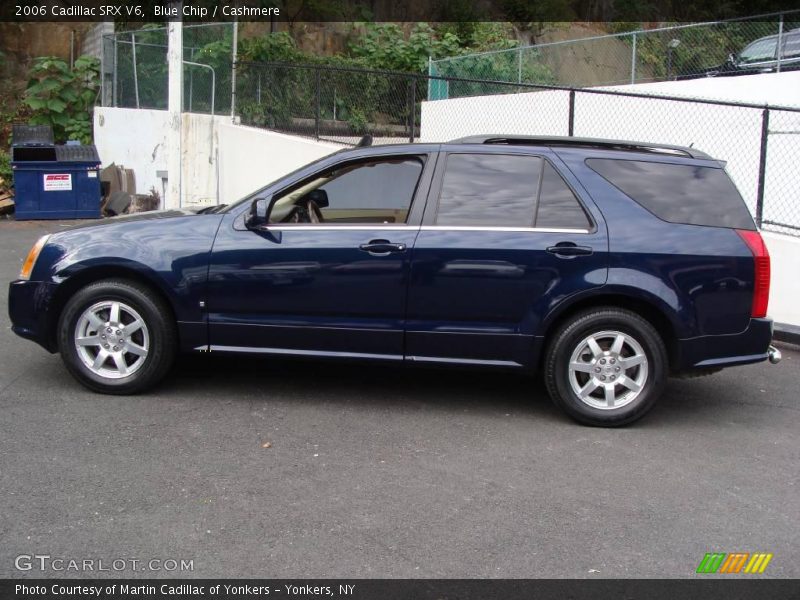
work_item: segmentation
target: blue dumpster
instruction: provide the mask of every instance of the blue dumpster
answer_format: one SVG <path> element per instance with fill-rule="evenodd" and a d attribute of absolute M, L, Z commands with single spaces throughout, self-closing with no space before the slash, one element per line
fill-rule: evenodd
<path fill-rule="evenodd" d="M 99 176 L 100 162 L 96 148 L 92 145 L 53 145 L 52 132 L 38 127 L 15 127 L 13 132 L 11 165 L 14 175 L 15 197 L 15 218 L 19 220 L 100 218 L 101 189 Z"/>

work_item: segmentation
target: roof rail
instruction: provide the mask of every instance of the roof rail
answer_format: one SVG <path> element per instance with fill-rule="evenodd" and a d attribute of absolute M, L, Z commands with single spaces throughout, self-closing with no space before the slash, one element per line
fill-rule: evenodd
<path fill-rule="evenodd" d="M 551 136 L 533 136 L 498 134 L 468 136 L 452 140 L 447 143 L 458 144 L 496 144 L 519 145 L 534 145 L 564 147 L 575 147 L 671 154 L 677 154 L 697 159 L 714 159 L 706 153 L 690 147 L 673 145 L 594 138 Z"/>

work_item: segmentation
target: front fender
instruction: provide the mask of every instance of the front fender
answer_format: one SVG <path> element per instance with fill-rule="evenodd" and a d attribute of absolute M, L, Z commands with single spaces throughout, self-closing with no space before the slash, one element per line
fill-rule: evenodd
<path fill-rule="evenodd" d="M 105 277 L 124 276 L 132 273 L 156 286 L 170 302 L 179 321 L 199 321 L 204 318 L 199 303 L 203 296 L 207 278 L 209 258 L 215 234 L 222 217 L 214 215 L 140 221 L 119 222 L 62 232 L 53 236 L 44 249 L 33 274 L 37 280 L 70 287 L 69 281 L 86 281 L 94 273 L 101 273 Z"/>

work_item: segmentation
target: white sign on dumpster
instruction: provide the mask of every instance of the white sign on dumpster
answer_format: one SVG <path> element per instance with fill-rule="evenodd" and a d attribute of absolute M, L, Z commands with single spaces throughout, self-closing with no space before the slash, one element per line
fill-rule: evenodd
<path fill-rule="evenodd" d="M 44 174 L 44 191 L 72 191 L 72 174 Z"/>

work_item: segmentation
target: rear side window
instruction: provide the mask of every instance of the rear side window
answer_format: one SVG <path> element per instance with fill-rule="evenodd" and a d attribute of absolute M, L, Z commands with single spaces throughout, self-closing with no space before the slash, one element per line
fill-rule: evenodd
<path fill-rule="evenodd" d="M 632 199 L 662 220 L 677 223 L 753 230 L 755 227 L 752 218 L 737 189 L 723 169 L 642 161 L 603 159 L 587 159 L 586 164 L 592 169 Z"/>
<path fill-rule="evenodd" d="M 530 156 L 487 154 L 450 154 L 448 158 L 440 196 L 436 221 L 437 225 L 496 226 L 523 228 L 546 228 L 590 229 L 592 225 L 576 196 L 551 164 L 540 157 Z"/>
<path fill-rule="evenodd" d="M 541 169 L 542 159 L 532 156 L 485 154 L 449 154 L 439 200 L 436 223 L 440 225 L 533 227 L 536 197 Z"/>
<path fill-rule="evenodd" d="M 576 197 L 570 188 L 549 162 L 544 162 L 535 227 L 546 228 L 591 229 L 591 223 Z"/>

